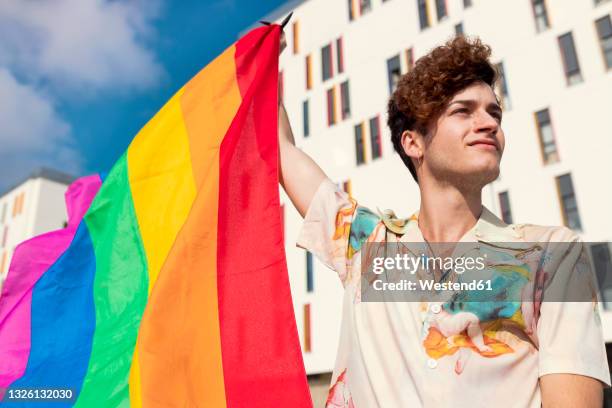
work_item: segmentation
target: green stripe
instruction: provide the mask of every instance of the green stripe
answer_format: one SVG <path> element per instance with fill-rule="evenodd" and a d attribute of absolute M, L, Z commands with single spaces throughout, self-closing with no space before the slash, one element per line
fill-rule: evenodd
<path fill-rule="evenodd" d="M 106 406 L 110 407 L 129 406 L 129 374 L 139 326 L 147 302 L 148 284 L 147 262 L 133 203 L 128 176 L 127 154 L 125 152 L 114 166 L 101 188 L 85 217 L 93 244 L 96 258 L 96 272 L 93 292 L 96 311 L 96 324 L 91 355 L 81 394 L 75 406 L 79 407 Z"/>

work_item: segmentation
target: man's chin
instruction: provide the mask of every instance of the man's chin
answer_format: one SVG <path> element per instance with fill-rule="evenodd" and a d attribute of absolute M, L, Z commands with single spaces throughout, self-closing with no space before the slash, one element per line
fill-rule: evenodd
<path fill-rule="evenodd" d="M 450 166 L 444 167 L 439 167 L 431 169 L 431 176 L 441 182 L 446 182 L 456 186 L 465 191 L 472 191 L 480 189 L 497 179 L 500 173 L 499 163 L 488 160 L 482 160 L 474 166 L 473 161 L 470 166 L 465 166 L 454 167 Z"/>
<path fill-rule="evenodd" d="M 500 171 L 499 167 L 492 168 L 487 168 L 475 173 L 473 177 L 478 180 L 479 180 L 483 187 L 488 184 L 494 181 L 499 177 Z"/>
<path fill-rule="evenodd" d="M 500 172 L 499 167 L 484 167 L 486 168 L 473 169 L 468 172 L 464 172 L 457 174 L 454 178 L 462 188 L 462 189 L 475 190 L 481 189 L 488 184 L 496 180 L 499 176 Z"/>

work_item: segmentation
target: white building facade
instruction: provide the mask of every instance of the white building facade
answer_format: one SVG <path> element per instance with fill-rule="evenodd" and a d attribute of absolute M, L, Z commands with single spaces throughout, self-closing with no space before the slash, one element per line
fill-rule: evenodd
<path fill-rule="evenodd" d="M 612 241 L 612 159 L 612 28 L 610 24 L 612 0 L 304 0 L 289 2 L 263 20 L 280 22 L 291 10 L 295 13 L 285 30 L 288 45 L 280 60 L 280 91 L 290 118 L 297 145 L 314 158 L 331 178 L 345 187 L 361 204 L 373 209 L 393 209 L 399 217 L 407 217 L 418 208 L 419 192 L 409 173 L 393 149 L 386 123 L 386 104 L 398 75 L 406 73 L 418 58 L 458 33 L 479 37 L 493 48 L 493 60 L 504 73 L 497 92 L 505 107 L 503 126 L 506 136 L 506 146 L 500 178 L 483 191 L 483 202 L 489 209 L 510 222 L 568 226 L 580 232 L 584 241 Z M 339 279 L 323 265 L 295 246 L 302 220 L 283 192 L 287 256 L 296 317 L 308 375 L 327 372 L 333 369 L 339 337 L 342 291 Z M 612 308 L 602 310 L 606 342 L 612 342 Z M 609 259 L 611 248 L 605 243 L 592 249 L 600 265 Z"/>
<path fill-rule="evenodd" d="M 6 278 L 14 249 L 21 242 L 35 236 L 64 227 L 67 220 L 67 215 L 64 195 L 73 177 L 51 169 L 41 169 L 32 173 L 27 179 L 8 189 L 0 197 L 0 286 Z"/>

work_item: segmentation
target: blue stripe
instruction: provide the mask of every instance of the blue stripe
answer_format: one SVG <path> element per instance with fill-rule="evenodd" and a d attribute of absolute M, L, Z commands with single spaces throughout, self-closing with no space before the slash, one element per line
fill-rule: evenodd
<path fill-rule="evenodd" d="M 30 407 L 68 407 L 73 405 L 80 391 L 88 366 L 95 327 L 95 312 L 93 296 L 93 285 L 96 265 L 94 251 L 90 235 L 85 222 L 81 222 L 71 245 L 66 251 L 42 276 L 34 287 L 32 297 L 32 334 L 30 355 L 24 375 L 10 386 L 9 390 L 59 388 L 72 390 L 73 398 L 71 402 L 10 402 L 9 406 Z M 7 391 L 4 398 L 3 406 L 11 392 Z"/>

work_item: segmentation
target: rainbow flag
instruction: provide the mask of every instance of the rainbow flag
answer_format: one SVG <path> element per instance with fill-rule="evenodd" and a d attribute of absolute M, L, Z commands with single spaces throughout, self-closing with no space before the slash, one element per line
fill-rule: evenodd
<path fill-rule="evenodd" d="M 37 264 L 36 255 L 22 256 L 29 242 L 16 252 L 0 300 L 0 387 L 6 388 L 3 402 L 17 390 L 72 390 L 72 400 L 50 406 L 107 407 L 243 407 L 312 407 L 296 330 L 285 259 L 278 188 L 277 96 L 280 25 L 256 28 L 231 46 L 179 90 L 137 135 L 103 181 L 90 178 L 89 194 L 71 219 L 72 230 Z M 32 406 L 32 402 L 10 400 L 9 406 Z M 25 262 L 38 265 L 34 271 Z"/>

